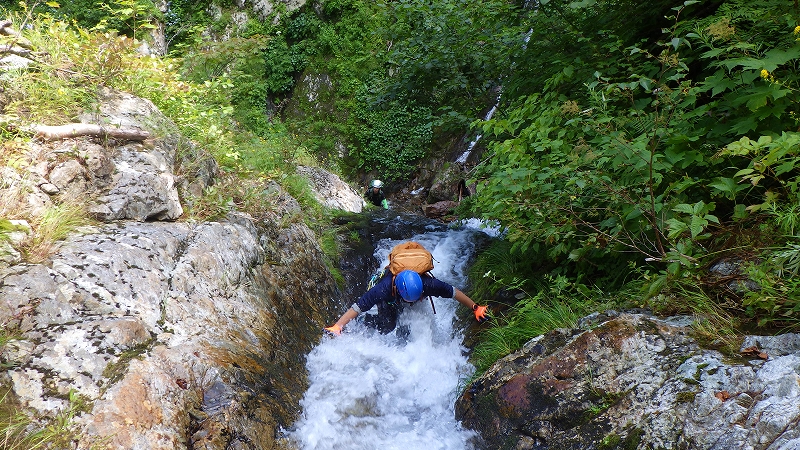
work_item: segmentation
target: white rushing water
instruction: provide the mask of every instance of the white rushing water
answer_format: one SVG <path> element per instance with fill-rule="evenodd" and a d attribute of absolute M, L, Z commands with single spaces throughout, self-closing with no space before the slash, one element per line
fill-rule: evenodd
<path fill-rule="evenodd" d="M 407 339 L 403 340 L 394 333 L 382 335 L 362 324 L 360 320 L 350 322 L 341 336 L 334 338 L 327 337 L 306 357 L 310 385 L 301 402 L 302 416 L 288 436 L 303 450 L 349 449 L 449 450 L 474 448 L 470 442 L 476 434 L 465 429 L 455 420 L 453 407 L 462 381 L 470 376 L 474 369 L 467 361 L 460 331 L 454 328 L 457 303 L 454 299 L 434 298 L 436 314 L 432 311 L 430 302 L 425 299 L 404 310 L 398 321 L 398 328 L 404 325 L 411 329 Z M 435 260 L 434 276 L 459 288 L 464 288 L 466 281 L 466 262 L 474 251 L 473 236 L 480 230 L 466 228 L 461 230 L 428 233 L 412 237 L 432 252 Z M 398 241 L 383 240 L 376 250 L 375 256 L 382 266 L 386 264 L 389 251 Z"/>

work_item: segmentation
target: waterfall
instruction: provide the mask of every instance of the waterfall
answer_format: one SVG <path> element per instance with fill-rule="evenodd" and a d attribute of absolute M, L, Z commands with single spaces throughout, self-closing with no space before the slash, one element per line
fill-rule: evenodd
<path fill-rule="evenodd" d="M 482 134 L 478 134 L 468 145 L 467 149 L 455 160 L 461 164 L 465 164 L 474 147 L 479 141 L 482 137 Z M 498 95 L 497 99 L 492 107 L 485 116 L 483 120 L 485 121 L 490 120 L 496 111 L 499 104 L 500 99 L 500 95 Z"/>
<path fill-rule="evenodd" d="M 456 159 L 456 162 L 462 164 L 462 165 L 466 163 L 469 156 L 474 148 L 482 137 L 482 134 L 478 134 L 468 145 L 466 150 Z M 498 94 L 494 104 L 482 120 L 487 121 L 491 119 L 496 111 L 500 102 L 501 94 Z M 523 39 L 523 48 L 526 48 L 533 33 L 533 29 L 529 29 L 526 33 Z M 526 0 L 524 7 L 526 9 L 530 8 L 530 2 Z"/>
<path fill-rule="evenodd" d="M 323 337 L 320 344 L 309 353 L 306 366 L 309 374 L 309 387 L 301 402 L 302 416 L 286 436 L 301 450 L 349 449 L 448 450 L 477 448 L 477 434 L 464 428 L 455 420 L 453 406 L 462 382 L 471 375 L 474 369 L 468 362 L 461 332 L 457 327 L 455 313 L 458 303 L 452 299 L 434 298 L 436 315 L 426 298 L 401 312 L 398 322 L 398 329 L 404 326 L 411 330 L 405 340 L 394 333 L 382 335 L 363 325 L 360 318 L 351 322 L 339 338 Z M 476 234 L 489 231 L 467 224 L 464 228 L 422 233 L 409 238 L 423 244 L 433 254 L 435 261 L 434 276 L 459 288 L 464 288 L 467 280 L 466 266 L 475 249 Z M 374 254 L 381 266 L 385 265 L 391 248 L 402 240 L 386 239 L 379 241 Z"/>

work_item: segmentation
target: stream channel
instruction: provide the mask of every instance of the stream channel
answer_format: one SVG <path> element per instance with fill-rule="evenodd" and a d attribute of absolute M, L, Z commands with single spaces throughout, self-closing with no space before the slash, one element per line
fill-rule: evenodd
<path fill-rule="evenodd" d="M 286 434 L 301 450 L 357 449 L 448 450 L 481 448 L 477 434 L 462 427 L 454 418 L 454 403 L 465 381 L 475 371 L 467 359 L 467 351 L 462 342 L 465 322 L 456 318 L 457 303 L 454 299 L 434 297 L 435 315 L 429 300 L 424 299 L 403 310 L 399 318 L 397 330 L 407 327 L 410 332 L 404 339 L 395 332 L 383 335 L 362 324 L 363 314 L 347 326 L 344 333 L 337 338 L 326 337 L 306 356 L 309 386 L 300 403 L 301 417 Z M 353 281 L 347 295 L 353 297 L 344 302 L 342 313 L 363 293 L 372 274 L 388 263 L 388 254 L 393 246 L 406 240 L 418 241 L 431 251 L 435 260 L 432 275 L 468 293 L 467 272 L 476 250 L 497 233 L 472 219 L 455 228 L 427 219 L 387 212 L 373 213 L 368 236 L 370 255 L 355 259 L 352 269 L 362 279 Z M 374 308 L 365 314 L 376 313 Z"/>

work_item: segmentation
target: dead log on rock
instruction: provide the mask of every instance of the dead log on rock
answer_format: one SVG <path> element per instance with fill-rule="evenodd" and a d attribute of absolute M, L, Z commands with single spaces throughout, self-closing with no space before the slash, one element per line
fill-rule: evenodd
<path fill-rule="evenodd" d="M 13 47 L 4 47 L 0 46 L 0 54 L 12 54 L 23 58 L 32 59 L 32 51 L 21 47 L 11 46 Z"/>
<path fill-rule="evenodd" d="M 151 133 L 137 128 L 111 127 L 106 127 L 96 124 L 74 123 L 70 124 L 57 126 L 35 125 L 29 128 L 33 132 L 35 137 L 48 141 L 85 136 L 91 136 L 105 138 L 110 138 L 124 140 L 141 141 L 149 138 Z"/>
<path fill-rule="evenodd" d="M 32 50 L 33 48 L 31 42 L 21 36 L 19 32 L 12 28 L 12 22 L 9 20 L 0 21 L 0 35 L 13 37 L 13 44 L 14 44 L 25 49 Z"/>

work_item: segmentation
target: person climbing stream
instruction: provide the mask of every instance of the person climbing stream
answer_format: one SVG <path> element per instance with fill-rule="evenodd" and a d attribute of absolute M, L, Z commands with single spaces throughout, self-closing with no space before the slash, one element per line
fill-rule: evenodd
<path fill-rule="evenodd" d="M 307 450 L 373 450 L 377 448 L 404 450 L 477 450 L 483 448 L 476 432 L 463 428 L 455 418 L 454 401 L 463 383 L 475 370 L 467 359 L 468 352 L 462 343 L 464 322 L 457 318 L 456 311 L 462 303 L 471 309 L 474 302 L 454 287 L 466 285 L 468 265 L 480 242 L 485 242 L 488 232 L 477 227 L 441 228 L 436 224 L 422 227 L 434 230 L 413 235 L 410 239 L 384 238 L 376 243 L 373 257 L 382 268 L 394 247 L 409 240 L 422 244 L 435 258 L 435 267 L 431 271 L 437 286 L 448 285 L 440 292 L 458 301 L 436 301 L 436 315 L 427 301 L 406 302 L 398 299 L 405 306 L 397 311 L 396 330 L 407 327 L 410 333 L 403 339 L 395 333 L 383 333 L 373 325 L 379 323 L 374 307 L 347 323 L 346 332 L 334 337 L 324 336 L 306 358 L 309 386 L 300 403 L 302 415 L 285 434 L 298 449 Z M 382 278 L 383 287 L 377 290 L 391 293 L 392 273 L 386 269 Z M 382 222 L 385 229 L 395 228 L 395 223 Z"/>
<path fill-rule="evenodd" d="M 480 323 L 488 319 L 486 306 L 480 306 L 460 290 L 449 284 L 433 277 L 430 272 L 433 268 L 432 254 L 421 245 L 412 240 L 395 246 L 389 254 L 389 264 L 385 267 L 384 272 L 375 285 L 364 294 L 332 325 L 323 329 L 333 335 L 340 335 L 345 325 L 362 313 L 377 305 L 378 315 L 373 319 L 366 322 L 384 334 L 393 331 L 396 326 L 398 313 L 407 305 L 416 302 L 424 297 L 434 296 L 454 299 L 474 312 L 475 319 Z"/>
<path fill-rule="evenodd" d="M 380 180 L 376 179 L 372 180 L 364 195 L 369 202 L 374 205 L 385 209 L 389 209 L 389 205 L 384 192 L 383 193 L 383 189 L 384 183 Z"/>

